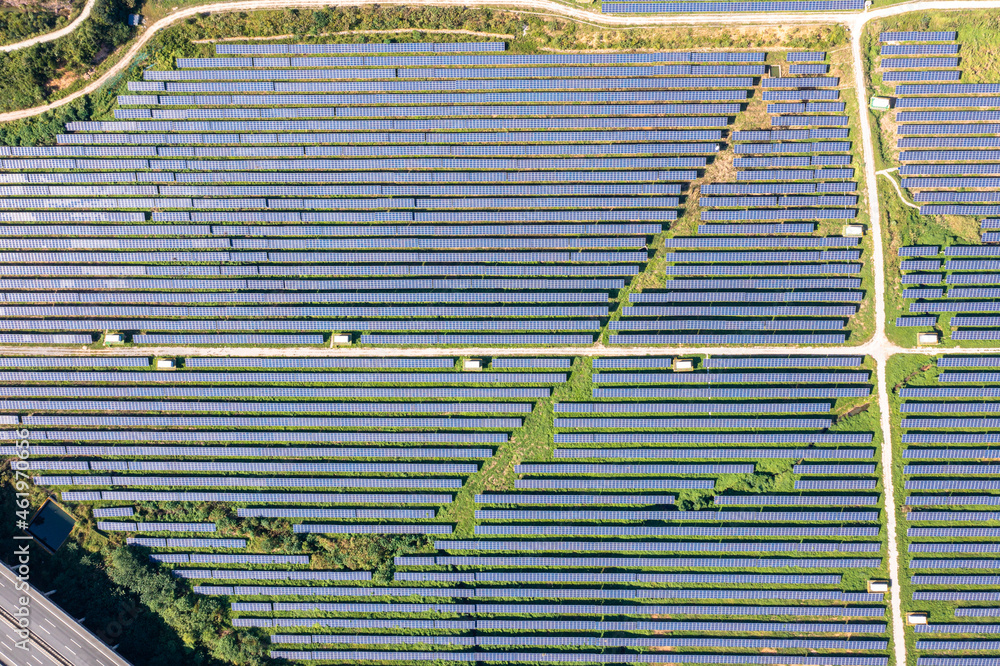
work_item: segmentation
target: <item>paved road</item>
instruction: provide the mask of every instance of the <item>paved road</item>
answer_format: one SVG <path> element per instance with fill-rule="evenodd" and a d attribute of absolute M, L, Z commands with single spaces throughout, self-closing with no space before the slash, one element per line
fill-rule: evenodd
<path fill-rule="evenodd" d="M 63 666 L 132 666 L 129 662 L 118 655 L 80 624 L 33 587 L 26 591 L 18 591 L 15 587 L 18 578 L 5 566 L 0 565 L 0 661 L 17 666 L 49 666 L 54 663 Z M 15 647 L 12 643 L 15 639 L 8 614 L 14 613 L 19 606 L 18 598 L 25 595 L 29 596 L 31 642 L 27 652 Z"/>
<path fill-rule="evenodd" d="M 0 665 L 5 666 L 66 666 L 47 652 L 40 649 L 32 644 L 28 653 L 15 647 L 15 643 L 21 640 L 16 634 L 14 629 L 9 622 L 0 619 Z"/>
<path fill-rule="evenodd" d="M 24 41 L 4 46 L 0 46 L 0 51 L 5 52 L 10 52 L 26 48 L 41 43 L 52 41 L 69 34 L 75 30 L 82 22 L 88 18 L 94 5 L 97 0 L 88 0 L 82 11 L 72 22 L 62 28 L 56 30 Z"/>

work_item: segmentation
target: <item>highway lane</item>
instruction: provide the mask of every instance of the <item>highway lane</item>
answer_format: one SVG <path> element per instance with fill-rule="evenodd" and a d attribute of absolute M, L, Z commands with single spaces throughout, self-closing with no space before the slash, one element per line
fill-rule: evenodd
<path fill-rule="evenodd" d="M 89 631 L 35 588 L 30 586 L 27 591 L 18 591 L 15 586 L 18 581 L 16 575 L 5 566 L 0 566 L 0 660 L 7 660 L 17 666 L 132 666 L 129 662 L 118 655 Z M 31 641 L 27 652 L 18 648 L 12 644 L 19 640 L 13 629 L 11 616 L 20 605 L 19 599 L 22 595 L 29 597 Z"/>
<path fill-rule="evenodd" d="M 65 666 L 62 662 L 58 661 L 45 651 L 32 644 L 28 653 L 15 647 L 15 643 L 20 640 L 14 628 L 6 621 L 0 618 L 0 663 L 4 666 Z"/>

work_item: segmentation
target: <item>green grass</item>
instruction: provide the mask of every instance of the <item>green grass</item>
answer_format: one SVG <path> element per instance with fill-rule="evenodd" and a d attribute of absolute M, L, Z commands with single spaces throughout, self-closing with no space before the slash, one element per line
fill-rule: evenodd
<path fill-rule="evenodd" d="M 1000 12 L 993 10 L 977 11 L 937 11 L 906 14 L 869 22 L 861 39 L 868 87 L 876 95 L 894 97 L 895 84 L 885 84 L 878 69 L 880 45 L 877 38 L 882 31 L 955 30 L 961 49 L 961 83 L 1000 82 L 1000 60 L 996 56 L 1000 46 Z M 886 333 L 890 340 L 900 346 L 915 347 L 917 332 L 925 329 L 895 327 L 896 316 L 907 314 L 908 304 L 902 300 L 902 290 L 905 286 L 900 284 L 898 248 L 905 245 L 925 244 L 942 246 L 980 244 L 980 232 L 977 220 L 971 216 L 920 215 L 917 211 L 901 203 L 893 186 L 880 176 L 878 186 L 886 255 Z M 877 113 L 868 111 L 872 122 L 877 170 L 900 166 L 896 144 L 895 111 Z M 972 348 L 994 346 L 992 341 L 952 341 L 949 315 L 941 315 L 936 330 L 941 333 L 942 347 Z"/>
<path fill-rule="evenodd" d="M 918 611 L 930 612 L 930 622 L 938 622 L 953 619 L 954 602 L 913 602 L 914 588 L 910 582 L 912 572 L 907 565 L 909 561 L 907 553 L 908 539 L 906 535 L 907 522 L 902 503 L 905 497 L 903 472 L 905 465 L 902 455 L 905 446 L 901 440 L 901 419 L 900 406 L 903 401 L 899 394 L 900 387 L 918 384 L 932 384 L 938 373 L 934 363 L 934 357 L 927 355 L 904 354 L 891 356 L 887 365 L 887 381 L 891 411 L 891 442 L 894 464 L 892 472 L 893 484 L 899 492 L 897 500 L 897 529 L 896 538 L 900 555 L 900 569 L 898 581 L 893 581 L 900 589 L 903 613 Z M 910 666 L 916 665 L 918 654 L 915 645 L 917 637 L 912 630 L 906 628 L 904 632 Z M 965 589 L 961 586 L 955 589 Z"/>
<path fill-rule="evenodd" d="M 896 317 L 910 315 L 909 306 L 912 299 L 904 301 L 902 294 L 904 288 L 920 285 L 902 285 L 900 277 L 900 265 L 903 258 L 898 256 L 899 247 L 911 245 L 937 245 L 943 248 L 954 245 L 978 244 L 978 225 L 970 224 L 971 218 L 955 216 L 922 216 L 915 210 L 901 203 L 892 185 L 880 177 L 878 183 L 886 265 L 886 334 L 890 341 L 900 346 L 912 348 L 917 346 L 917 333 L 927 331 L 923 328 L 896 327 Z M 960 340 L 951 340 L 950 314 L 941 314 L 935 330 L 941 334 L 941 348 L 971 348 L 996 346 L 992 341 Z M 950 273 L 942 268 L 939 272 Z"/>
<path fill-rule="evenodd" d="M 525 418 L 523 426 L 514 433 L 507 444 L 501 445 L 494 455 L 483 463 L 479 472 L 468 478 L 451 503 L 439 511 L 438 520 L 454 523 L 455 538 L 469 538 L 473 536 L 475 495 L 487 491 L 513 491 L 516 477 L 515 466 L 524 461 L 553 460 L 552 453 L 554 446 L 554 403 L 562 401 L 588 400 L 590 396 L 592 360 L 586 357 L 579 357 L 574 359 L 569 381 L 555 386 L 549 398 L 538 399 L 531 414 Z"/>
<path fill-rule="evenodd" d="M 63 8 L 67 12 L 58 14 L 54 13 L 41 3 L 30 2 L 20 7 L 5 5 L 0 9 L 0 44 L 8 45 L 16 43 L 63 28 L 81 14 L 85 2 L 80 0 L 74 0 L 68 6 Z"/>
<path fill-rule="evenodd" d="M 981 602 L 913 601 L 913 593 L 915 588 L 910 582 L 912 573 L 930 573 L 926 570 L 913 570 L 908 567 L 908 548 L 909 540 L 906 534 L 907 522 L 903 502 L 906 495 L 903 452 L 907 446 L 902 443 L 902 434 L 900 406 L 904 401 L 899 394 L 899 389 L 905 386 L 935 386 L 940 372 L 935 362 L 940 356 L 910 354 L 894 355 L 888 361 L 887 376 L 891 409 L 891 444 L 893 448 L 893 484 L 901 492 L 897 504 L 897 541 L 901 557 L 900 577 L 897 583 L 900 588 L 904 614 L 908 612 L 928 612 L 930 623 L 955 622 L 955 608 L 988 605 Z M 918 636 L 908 628 L 905 637 L 910 664 L 916 664 L 919 657 L 924 656 L 915 646 Z M 980 639 L 989 637 L 956 634 L 945 637 L 939 636 L 923 636 L 927 638 L 945 638 L 949 640 Z M 981 587 L 955 585 L 944 588 L 937 586 L 931 589 L 944 589 L 960 591 L 982 591 Z M 983 574 L 988 572 L 977 570 L 950 569 L 934 573 L 953 574 Z M 996 523 L 977 520 L 975 527 L 993 527 Z M 964 557 L 960 554 L 927 554 L 931 557 Z M 956 527 L 956 523 L 929 523 L 930 526 Z M 937 538 L 923 541 L 954 542 L 954 539 Z M 974 652 L 956 652 L 953 656 L 968 656 Z M 947 509 L 959 509 L 963 508 L 954 504 Z M 969 618 L 968 621 L 977 622 L 978 618 Z"/>
<path fill-rule="evenodd" d="M 700 177 L 690 184 L 679 216 L 664 233 L 655 236 L 649 246 L 652 256 L 644 271 L 618 296 L 611 320 L 619 320 L 622 306 L 627 305 L 629 295 L 645 290 L 662 289 L 670 287 L 665 270 L 668 253 L 664 249 L 664 238 L 696 236 L 702 210 L 697 203 L 702 185 L 715 182 L 735 182 L 734 156 L 731 143 L 716 155 Z M 863 225 L 870 230 L 863 158 L 861 150 L 858 102 L 853 92 L 852 58 L 845 34 L 830 34 L 828 41 L 831 68 L 829 76 L 839 77 L 852 143 L 852 162 L 850 166 L 854 168 L 858 199 L 856 219 L 850 222 Z M 870 259 L 875 239 L 868 232 L 862 239 L 861 246 L 862 252 L 861 289 L 866 295 L 857 312 L 848 322 L 848 345 L 860 345 L 870 340 L 874 333 L 875 316 L 874 299 L 874 272 Z M 770 129 L 770 116 L 767 112 L 767 103 L 762 98 L 763 87 L 759 85 L 753 88 L 745 110 L 738 114 L 730 128 L 730 132 L 757 129 Z M 819 221 L 817 228 L 817 235 L 843 235 L 844 220 Z M 786 67 L 786 50 L 768 51 L 766 65 Z M 607 342 L 609 333 L 605 332 L 602 341 Z"/>
<path fill-rule="evenodd" d="M 861 289 L 867 296 L 859 306 L 859 310 L 850 320 L 848 326 L 849 331 L 848 344 L 860 345 L 872 338 L 875 329 L 874 284 L 874 268 L 871 260 L 874 243 L 880 241 L 871 234 L 871 221 L 869 216 L 868 191 L 862 148 L 859 112 L 866 112 L 858 107 L 857 95 L 852 91 L 855 85 L 851 50 L 845 45 L 830 53 L 831 75 L 840 77 L 841 98 L 845 103 L 845 112 L 849 119 L 849 124 L 855 180 L 858 184 L 856 192 L 858 197 L 857 216 L 852 222 L 863 225 L 866 231 L 861 243 L 862 255 L 862 270 L 859 276 L 862 280 Z M 842 221 L 827 224 L 826 230 L 820 225 L 821 233 L 832 235 L 843 235 Z"/>
<path fill-rule="evenodd" d="M 376 585 L 392 583 L 394 555 L 432 554 L 434 537 L 358 535 L 352 536 L 293 535 L 290 528 L 297 520 L 234 518 L 234 505 L 181 502 L 139 502 L 137 520 L 212 521 L 218 525 L 218 536 L 243 536 L 250 539 L 250 550 L 257 552 L 310 554 L 312 568 L 325 569 L 345 568 L 373 571 Z M 533 411 L 505 444 L 499 446 L 494 456 L 484 462 L 480 471 L 468 477 L 452 503 L 442 506 L 433 522 L 455 524 L 454 539 L 473 537 L 475 495 L 485 491 L 514 491 L 515 465 L 524 462 L 553 461 L 554 406 L 557 401 L 590 401 L 592 388 L 592 358 L 575 358 L 568 382 L 555 385 L 551 397 L 536 400 Z M 793 461 L 784 459 L 757 459 L 754 473 L 718 475 L 715 491 L 678 491 L 677 505 L 683 510 L 695 510 L 710 505 L 709 496 L 720 492 L 751 493 L 771 492 L 794 493 Z M 873 432 L 874 461 L 880 461 L 881 434 L 878 405 L 872 396 L 837 400 L 832 410 L 837 419 L 832 432 Z M 74 537 L 97 551 L 104 547 L 105 555 L 94 555 L 95 569 L 109 550 L 121 546 L 125 535 L 113 534 L 110 539 L 101 539 L 85 506 L 77 505 L 76 512 L 81 522 Z M 841 585 L 825 588 L 861 592 L 870 578 L 888 578 L 884 543 L 880 553 L 864 556 L 884 558 L 880 568 L 845 570 Z M 457 616 L 448 612 L 429 612 L 410 616 L 444 619 Z M 818 573 L 812 569 L 781 569 L 782 573 Z M 865 359 L 863 369 L 874 370 L 872 359 Z M 671 571 L 707 571 L 704 566 Z M 764 601 L 762 605 L 783 605 L 780 600 Z M 804 605 L 828 605 L 822 601 L 805 601 Z M 680 584 L 657 584 L 656 587 L 686 587 Z M 712 648 L 694 648 L 694 652 L 711 653 Z M 311 601 L 308 597 L 291 598 L 287 601 Z M 402 634 L 424 633 L 419 630 L 401 630 Z M 737 653 L 759 653 L 748 649 L 736 649 Z M 696 366 L 703 366 L 703 358 L 695 357 Z M 132 372 L 155 372 L 147 367 Z M 696 521 L 702 525 L 711 525 L 713 521 Z M 32 490 L 41 500 L 42 490 Z M 703 475 L 688 475 L 692 478 L 707 478 Z M 868 540 L 855 537 L 844 541 Z M 773 587 L 756 584 L 757 589 Z M 786 619 L 776 615 L 766 619 Z M 713 571 L 733 571 L 728 569 L 709 569 Z M 685 619 L 682 614 L 670 619 Z M 371 601 L 389 600 L 375 597 Z M 306 616 L 299 612 L 289 616 Z"/>

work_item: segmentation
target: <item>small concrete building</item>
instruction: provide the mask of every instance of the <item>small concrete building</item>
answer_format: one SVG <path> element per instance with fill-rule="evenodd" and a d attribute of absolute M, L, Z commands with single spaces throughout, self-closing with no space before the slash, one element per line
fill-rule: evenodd
<path fill-rule="evenodd" d="M 889 589 L 889 581 L 885 580 L 869 580 L 867 584 L 867 589 L 869 593 L 877 594 L 878 593 L 888 593 Z"/>
<path fill-rule="evenodd" d="M 870 108 L 875 111 L 888 111 L 891 107 L 891 103 L 889 99 L 884 97 L 873 96 L 870 101 Z"/>
<path fill-rule="evenodd" d="M 482 370 L 482 364 L 481 359 L 474 359 L 470 358 L 465 360 L 463 364 L 463 369 L 466 371 L 477 371 Z"/>
<path fill-rule="evenodd" d="M 940 337 L 938 333 L 932 332 L 926 332 L 924 333 L 919 333 L 917 341 L 919 345 L 936 345 L 940 342 Z"/>

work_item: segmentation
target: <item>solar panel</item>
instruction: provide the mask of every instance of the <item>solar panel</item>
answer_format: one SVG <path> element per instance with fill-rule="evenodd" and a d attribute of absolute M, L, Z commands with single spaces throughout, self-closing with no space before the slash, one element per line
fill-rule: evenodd
<path fill-rule="evenodd" d="M 789 74 L 826 74 L 829 70 L 829 66 L 824 64 L 801 64 L 797 65 L 789 65 Z"/>
<path fill-rule="evenodd" d="M 435 504 L 450 503 L 452 495 L 435 495 L 401 494 L 397 495 L 379 494 L 362 495 L 343 493 L 318 493 L 314 494 L 292 493 L 235 493 L 213 492 L 154 492 L 100 491 L 100 500 L 123 501 L 157 501 L 226 502 L 355 503 L 396 504 L 416 503 Z M 92 501 L 89 494 L 73 491 L 64 491 L 61 496 L 68 501 Z"/>
<path fill-rule="evenodd" d="M 993 356 L 943 356 L 937 360 L 937 367 L 1000 367 L 1000 358 Z"/>
<path fill-rule="evenodd" d="M 569 369 L 572 365 L 572 359 L 562 358 L 528 358 L 506 357 L 493 359 L 491 363 L 491 368 L 552 368 Z"/>
<path fill-rule="evenodd" d="M 93 517 L 97 518 L 116 517 L 132 517 L 134 514 L 134 509 L 131 507 L 110 507 L 106 508 L 93 508 L 92 513 Z"/>
<path fill-rule="evenodd" d="M 314 524 L 295 524 L 292 532 L 299 534 L 442 534 L 447 535 L 452 533 L 452 526 L 446 525 L 413 524 L 393 525 L 386 524 L 372 525 L 340 524 L 341 525 L 327 524 L 320 525 Z"/>
<path fill-rule="evenodd" d="M 880 33 L 880 42 L 911 41 L 922 42 L 945 41 L 952 41 L 957 39 L 957 31 L 890 31 Z"/>
<path fill-rule="evenodd" d="M 847 11 L 863 9 L 863 0 L 794 0 L 790 1 L 736 2 L 656 2 L 642 3 L 618 2 L 602 4 L 601 13 L 658 13 L 733 12 L 785 12 L 808 11 Z"/>
<path fill-rule="evenodd" d="M 77 357 L 67 356 L 65 357 L 0 357 L 0 368 L 8 367 L 27 368 L 58 367 L 80 367 L 84 368 L 99 367 L 149 367 L 151 358 L 145 357 Z"/>
<path fill-rule="evenodd" d="M 789 52 L 786 57 L 787 62 L 811 62 L 822 61 L 826 59 L 826 52 L 818 51 L 809 52 L 800 51 L 796 52 Z"/>
<path fill-rule="evenodd" d="M 251 618 L 235 618 L 233 626 L 254 627 L 286 627 L 299 626 L 308 627 L 319 626 L 345 628 L 374 628 L 391 629 L 396 628 L 439 629 L 494 629 L 581 631 L 601 632 L 618 631 L 723 631 L 727 630 L 745 632 L 779 631 L 825 633 L 837 632 L 845 623 L 742 622 L 734 623 L 712 622 L 680 622 L 676 621 L 654 622 L 559 621 L 547 620 L 391 620 L 300 618 L 289 619 Z M 849 623 L 848 627 L 852 633 L 882 633 L 885 629 L 885 623 Z M 301 659 L 301 652 L 290 654 L 273 652 L 271 656 Z M 494 659 L 505 661 L 511 660 L 511 653 L 492 653 L 498 655 Z M 365 653 L 351 653 L 356 658 L 385 659 L 381 656 L 364 657 Z M 431 652 L 427 658 L 437 660 L 441 658 L 441 652 Z M 479 652 L 475 658 L 485 660 L 491 653 Z M 411 659 L 412 653 L 403 653 L 402 659 Z M 330 652 L 323 652 L 320 659 L 327 659 Z M 268 610 L 250 607 L 241 610 Z M 547 660 L 556 658 L 546 653 Z M 590 654 L 584 659 L 594 659 Z M 635 658 L 629 653 L 630 660 Z M 371 653 L 381 655 L 385 653 Z"/>
<path fill-rule="evenodd" d="M 470 566 L 523 567 L 527 566 L 572 567 L 691 567 L 772 568 L 798 567 L 803 568 L 864 568 L 877 567 L 881 560 L 873 559 L 792 558 L 788 559 L 746 558 L 718 558 L 714 559 L 682 558 L 658 558 L 540 557 L 437 556 L 432 558 L 435 565 Z M 399 556 L 394 559 L 397 566 L 424 566 L 423 560 L 428 558 Z"/>
<path fill-rule="evenodd" d="M 883 81 L 887 83 L 891 82 L 912 81 L 958 81 L 961 77 L 961 71 L 957 70 L 926 70 L 920 71 L 900 70 L 884 71 L 882 77 Z"/>
<path fill-rule="evenodd" d="M 908 246 L 900 247 L 898 251 L 898 256 L 903 257 L 911 257 L 916 256 L 918 257 L 933 256 L 939 255 L 941 250 L 939 246 L 933 246 L 923 245 L 921 246 Z"/>
<path fill-rule="evenodd" d="M 793 404 L 771 403 L 717 403 L 713 402 L 701 403 L 600 403 L 557 403 L 554 408 L 555 413 L 693 413 L 699 412 L 756 414 L 775 413 L 823 413 L 829 411 L 829 405 L 822 403 L 797 403 Z"/>
<path fill-rule="evenodd" d="M 859 356 L 779 357 L 749 357 L 745 358 L 724 356 L 707 357 L 703 362 L 703 367 L 708 368 L 766 368 L 789 367 L 859 367 L 863 359 Z"/>
<path fill-rule="evenodd" d="M 755 373 L 601 373 L 593 376 L 594 384 L 625 383 L 651 383 L 655 384 L 670 383 L 700 384 L 705 383 L 854 383 L 869 381 L 870 373 L 866 371 L 858 372 L 797 372 Z"/>
<path fill-rule="evenodd" d="M 367 373 L 361 372 L 302 373 L 298 372 L 178 372 L 166 373 L 104 372 L 63 372 L 49 371 L 40 373 L 0 372 L 0 382 L 100 382 L 172 384 L 197 383 L 355 383 L 363 384 L 380 383 L 394 384 L 405 383 L 479 384 L 500 383 L 559 383 L 567 380 L 569 375 L 562 373 L 425 372 L 400 373 L 382 372 Z"/>
<path fill-rule="evenodd" d="M 932 327 L 936 325 L 938 320 L 937 316 L 925 316 L 921 317 L 897 317 L 895 324 L 898 327 Z"/>
<path fill-rule="evenodd" d="M 387 479 L 383 478 L 365 479 L 341 479 L 325 477 L 314 478 L 264 477 L 210 477 L 206 476 L 184 477 L 117 476 L 113 477 L 83 476 L 35 476 L 36 483 L 40 485 L 81 485 L 85 486 L 112 485 L 127 487 L 157 486 L 162 487 L 203 487 L 207 488 L 240 487 L 270 488 L 283 487 L 308 487 L 385 488 L 458 488 L 462 485 L 460 479 Z M 243 469 L 238 471 L 255 471 Z M 244 468 L 252 467 L 244 464 Z"/>
<path fill-rule="evenodd" d="M 693 458 L 716 459 L 739 458 L 762 459 L 772 458 L 851 459 L 860 459 L 871 458 L 874 454 L 873 449 L 844 449 L 822 448 L 805 449 L 789 448 L 761 449 L 727 449 L 721 448 L 699 449 L 678 449 L 674 448 L 664 449 L 645 448 L 637 449 L 592 449 L 558 448 L 553 452 L 556 459 L 567 458 Z"/>
<path fill-rule="evenodd" d="M 300 53 L 305 54 L 353 53 L 374 53 L 419 52 L 433 53 L 442 52 L 483 52 L 504 51 L 506 46 L 505 42 L 470 42 L 448 43 L 419 42 L 415 43 L 330 44 L 215 44 L 216 53 L 220 55 L 232 54 L 245 55 Z"/>
<path fill-rule="evenodd" d="M 925 69 L 938 68 L 948 68 L 957 67 L 959 63 L 959 58 L 931 57 L 916 57 L 914 58 L 882 58 L 880 62 L 880 67 L 884 69 L 895 68 Z"/>
<path fill-rule="evenodd" d="M 552 637 L 546 636 L 421 636 L 349 635 L 333 634 L 321 635 L 295 634 L 279 634 L 270 636 L 273 644 L 310 643 L 383 644 L 486 645 L 557 645 L 562 646 L 575 645 L 620 647 L 627 646 L 658 647 L 750 647 L 860 649 L 884 649 L 885 641 L 853 640 L 849 641 L 829 640 L 722 638 L 713 637 L 703 638 L 631 637 L 603 638 L 563 636 Z"/>
<path fill-rule="evenodd" d="M 603 494 L 593 495 L 562 494 L 534 495 L 479 494 L 475 496 L 475 503 L 480 504 L 539 504 L 543 505 L 560 504 L 609 504 L 631 504 L 640 505 L 663 504 L 673 504 L 676 498 L 671 495 L 607 495 Z"/>
<path fill-rule="evenodd" d="M 515 481 L 515 489 L 540 489 L 544 490 L 555 489 L 594 489 L 615 490 L 652 489 L 712 489 L 715 485 L 714 480 L 696 479 L 625 479 L 621 480 L 613 479 L 519 479 Z"/>
<path fill-rule="evenodd" d="M 918 55 L 941 54 L 955 54 L 959 52 L 959 44 L 901 44 L 897 45 L 883 45 L 879 54 L 883 56 L 890 55 Z"/>
<path fill-rule="evenodd" d="M 323 335 L 284 335 L 238 334 L 228 335 L 224 334 L 206 335 L 137 334 L 132 337 L 135 344 L 225 345 L 319 345 L 324 343 Z"/>
<path fill-rule="evenodd" d="M 352 369 L 361 368 L 454 368 L 455 358 L 290 358 L 230 357 L 187 357 L 185 361 L 185 368 L 348 368 Z M 0 368 L 4 360 L 0 359 Z"/>

